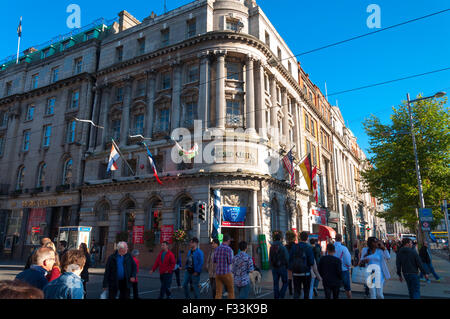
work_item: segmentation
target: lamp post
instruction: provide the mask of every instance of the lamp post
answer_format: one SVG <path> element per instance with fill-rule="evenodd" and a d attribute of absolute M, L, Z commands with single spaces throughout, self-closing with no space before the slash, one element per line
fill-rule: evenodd
<path fill-rule="evenodd" d="M 408 111 L 409 115 L 410 127 L 412 138 L 414 153 L 416 174 L 418 183 L 419 193 L 419 200 L 421 209 L 425 208 L 425 205 L 423 193 L 422 183 L 419 164 L 418 159 L 416 143 L 414 129 L 413 119 L 411 109 L 411 103 L 434 98 L 439 98 L 444 96 L 447 94 L 444 92 L 438 92 L 432 96 L 426 97 L 410 100 L 410 96 L 407 92 L 407 101 Z M 428 243 L 428 237 L 426 234 L 425 239 Z M 419 235 L 421 232 L 420 226 L 419 227 Z"/>

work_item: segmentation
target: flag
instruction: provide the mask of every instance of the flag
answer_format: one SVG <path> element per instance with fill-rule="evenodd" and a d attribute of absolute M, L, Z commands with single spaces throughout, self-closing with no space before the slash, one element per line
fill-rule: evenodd
<path fill-rule="evenodd" d="M 179 156 L 181 156 L 187 159 L 191 159 L 195 157 L 198 153 L 198 145 L 196 142 L 194 145 L 191 149 L 187 151 L 182 148 L 178 143 L 179 142 L 175 141 L 176 145 L 179 150 Z"/>
<path fill-rule="evenodd" d="M 295 172 L 293 163 L 294 159 L 293 160 L 292 150 L 291 150 L 282 158 L 285 167 L 287 170 L 290 176 L 291 186 L 292 188 L 295 184 Z"/>
<path fill-rule="evenodd" d="M 318 204 L 318 182 L 317 167 L 314 167 L 313 171 L 312 172 L 312 180 L 313 192 L 316 203 L 317 206 Z"/>
<path fill-rule="evenodd" d="M 20 20 L 17 30 L 18 37 L 21 37 L 22 30 L 22 26 L 21 21 L 22 23 L 22 18 L 21 16 Z"/>
<path fill-rule="evenodd" d="M 309 153 L 300 165 L 300 168 L 302 172 L 309 190 L 312 191 L 313 191 L 312 186 L 312 179 L 311 160 L 311 156 Z"/>
<path fill-rule="evenodd" d="M 107 172 L 112 171 L 118 170 L 117 161 L 120 156 L 116 148 L 115 147 L 114 143 L 112 143 L 111 151 L 108 164 L 107 171 Z"/>
<path fill-rule="evenodd" d="M 218 238 L 218 237 L 220 230 L 221 210 L 220 189 L 214 189 L 213 200 L 214 214 L 213 221 L 212 238 Z"/>
<path fill-rule="evenodd" d="M 162 183 L 159 178 L 157 172 L 156 167 L 154 162 L 153 157 L 147 145 L 144 143 L 145 146 L 147 151 L 149 161 L 154 173 L 154 175 L 157 181 L 161 186 L 162 184 Z"/>

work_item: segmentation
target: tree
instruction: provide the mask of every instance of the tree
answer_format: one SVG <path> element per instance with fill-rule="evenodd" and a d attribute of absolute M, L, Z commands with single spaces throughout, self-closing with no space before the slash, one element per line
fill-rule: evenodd
<path fill-rule="evenodd" d="M 390 124 L 383 124 L 376 116 L 372 115 L 363 123 L 365 130 L 369 137 L 369 153 L 367 169 L 361 173 L 364 184 L 372 195 L 383 202 L 388 209 L 379 215 L 389 221 L 399 221 L 405 224 L 411 229 L 415 229 L 418 220 L 415 209 L 420 206 L 414 156 L 407 104 L 405 103 L 393 108 Z M 446 103 L 448 98 L 440 99 L 433 98 L 416 102 L 411 106 L 415 132 L 418 157 L 422 181 L 425 203 L 427 207 L 440 205 L 442 199 L 449 199 L 450 191 L 450 111 Z M 443 217 L 440 209 L 433 209 L 434 221 L 438 222 Z"/>

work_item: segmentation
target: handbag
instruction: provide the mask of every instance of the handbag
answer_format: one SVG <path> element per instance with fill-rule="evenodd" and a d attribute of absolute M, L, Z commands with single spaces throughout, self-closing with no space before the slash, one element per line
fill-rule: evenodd
<path fill-rule="evenodd" d="M 362 267 L 358 266 L 352 269 L 352 283 L 359 284 L 366 284 L 369 274 L 366 267 Z"/>

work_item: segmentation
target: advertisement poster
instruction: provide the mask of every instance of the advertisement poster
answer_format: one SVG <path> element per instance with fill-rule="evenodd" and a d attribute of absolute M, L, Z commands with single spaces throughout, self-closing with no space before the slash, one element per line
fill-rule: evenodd
<path fill-rule="evenodd" d="M 90 235 L 91 227 L 80 227 L 78 231 L 79 231 L 78 236 L 78 247 L 81 243 L 85 243 L 89 248 L 90 244 Z"/>
<path fill-rule="evenodd" d="M 132 240 L 133 244 L 143 244 L 144 242 L 144 226 L 134 226 L 133 229 L 133 235 Z"/>
<path fill-rule="evenodd" d="M 223 209 L 223 220 L 222 225 L 225 226 L 243 226 L 245 225 L 245 221 L 247 209 L 247 207 L 230 207 L 224 206 Z"/>
<path fill-rule="evenodd" d="M 162 243 L 165 241 L 166 241 L 170 244 L 174 243 L 173 242 L 174 226 L 172 225 L 163 225 L 162 227 L 161 225 L 161 230 L 160 243 Z"/>
<path fill-rule="evenodd" d="M 39 238 L 40 224 L 45 222 L 46 220 L 46 212 L 45 208 L 39 208 L 37 209 L 31 209 L 29 214 L 27 232 L 28 238 L 28 242 L 34 244 L 38 244 L 39 242 Z M 34 233 L 33 231 L 34 228 Z"/>

